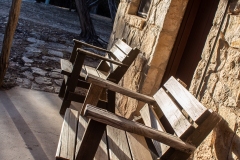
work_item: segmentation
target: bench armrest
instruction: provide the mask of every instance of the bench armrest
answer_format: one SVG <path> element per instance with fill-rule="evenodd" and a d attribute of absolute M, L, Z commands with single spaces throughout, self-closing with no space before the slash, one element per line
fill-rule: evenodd
<path fill-rule="evenodd" d="M 85 46 L 93 48 L 97 50 L 109 53 L 113 53 L 111 51 L 98 47 L 84 42 L 74 39 L 72 40 L 76 43 L 78 43 Z"/>
<path fill-rule="evenodd" d="M 154 104 L 155 102 L 154 98 L 151 97 L 143 94 L 132 91 L 129 89 L 127 89 L 112 82 L 95 76 L 89 74 L 86 78 L 86 81 L 102 87 L 119 93 L 127 96 L 138 100 L 141 101 L 146 102 L 144 103 Z"/>
<path fill-rule="evenodd" d="M 176 149 L 184 152 L 190 154 L 196 149 L 196 147 L 187 143 L 183 141 L 177 137 L 172 135 L 165 132 L 162 132 L 133 121 L 127 119 L 107 111 L 108 110 L 98 108 L 94 106 L 88 104 L 85 109 L 84 112 L 84 116 L 85 116 L 99 122 L 103 124 L 109 125 L 116 128 L 132 133 L 133 133 L 146 137 L 156 140 Z"/>
<path fill-rule="evenodd" d="M 114 60 L 110 59 L 107 58 L 94 53 L 89 51 L 84 50 L 84 49 L 79 48 L 78 47 L 77 52 L 81 54 L 86 54 L 84 55 L 88 56 L 100 59 L 106 61 L 107 61 L 122 67 L 128 67 L 128 65 L 122 63 Z"/>

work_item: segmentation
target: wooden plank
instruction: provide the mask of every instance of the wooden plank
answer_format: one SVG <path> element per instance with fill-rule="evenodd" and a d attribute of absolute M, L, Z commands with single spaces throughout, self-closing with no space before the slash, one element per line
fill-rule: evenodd
<path fill-rule="evenodd" d="M 101 140 L 103 135 L 106 128 L 106 125 L 102 123 L 95 121 L 91 119 L 92 120 L 89 120 L 86 128 L 82 137 L 79 148 L 76 155 L 76 160 L 92 160 L 94 157 L 97 151 Z"/>
<path fill-rule="evenodd" d="M 132 49 L 130 46 L 123 41 L 119 39 L 118 40 L 115 44 L 115 45 L 127 55 L 129 54 L 127 53 L 130 53 Z"/>
<path fill-rule="evenodd" d="M 119 67 L 114 70 L 114 72 L 110 72 L 112 73 L 108 76 L 109 81 L 111 79 L 115 79 L 117 84 L 118 82 L 119 84 L 119 82 L 128 69 L 136 58 L 140 52 L 141 51 L 136 48 L 134 48 L 122 62 L 124 64 L 129 65 L 126 67 Z"/>
<path fill-rule="evenodd" d="M 89 74 L 99 77 L 101 77 L 98 72 L 97 72 L 95 68 L 88 66 L 84 65 L 85 68 L 87 72 L 87 74 Z"/>
<path fill-rule="evenodd" d="M 120 130 L 116 128 L 109 126 L 107 126 L 107 137 L 108 141 L 109 153 L 110 160 L 117 160 L 115 159 L 124 160 L 128 160 L 132 159 L 127 140 L 126 136 L 125 131 Z"/>
<path fill-rule="evenodd" d="M 160 131 L 166 132 L 164 128 L 161 123 L 156 114 L 152 108 L 152 107 L 147 104 L 145 104 L 143 108 L 140 111 L 140 113 L 145 125 L 149 127 L 153 128 Z M 158 155 L 161 156 L 166 152 L 167 149 L 168 151 L 169 146 L 166 145 L 157 141 L 153 140 L 152 140 L 157 152 L 158 152 Z"/>
<path fill-rule="evenodd" d="M 144 137 L 133 133 L 126 132 L 127 137 L 130 149 L 132 155 L 132 159 L 135 160 L 151 160 L 153 159 L 151 155 L 150 150 L 149 151 L 148 146 Z"/>
<path fill-rule="evenodd" d="M 84 112 L 84 116 L 93 119 L 97 121 L 114 127 L 122 130 L 141 135 L 145 137 L 153 139 L 161 142 L 174 148 L 187 153 L 191 153 L 197 148 L 181 140 L 177 137 L 164 132 L 159 131 L 143 125 L 136 122 L 131 121 L 124 118 L 116 115 L 107 111 L 106 110 L 97 108 L 91 105 L 87 105 L 85 110 Z"/>
<path fill-rule="evenodd" d="M 189 133 L 193 131 L 194 128 L 189 122 L 183 115 L 181 112 L 171 99 L 162 88 L 161 89 L 160 88 L 154 96 L 153 96 L 159 106 L 169 122 L 174 130 L 177 136 L 181 138 L 185 138 Z"/>
<path fill-rule="evenodd" d="M 61 73 L 65 75 L 70 75 L 72 72 L 73 66 L 71 62 L 69 60 L 61 59 L 60 61 L 61 67 L 61 71 L 62 69 Z"/>
<path fill-rule="evenodd" d="M 94 84 L 91 84 L 85 99 L 83 104 L 82 107 L 80 114 L 83 115 L 84 110 L 87 104 L 95 105 L 96 106 L 98 102 L 101 95 L 101 93 L 103 89 L 103 88 Z"/>
<path fill-rule="evenodd" d="M 70 92 L 74 92 L 75 89 L 77 85 L 78 81 L 79 74 L 83 65 L 84 59 L 85 59 L 85 55 L 83 54 L 78 54 L 77 52 L 77 56 L 75 60 L 74 65 L 71 76 L 67 79 L 67 85 L 64 98 L 63 99 L 62 106 L 61 104 L 60 114 L 64 114 L 66 109 L 66 108 L 70 107 L 71 101 L 68 100 L 68 93 Z"/>
<path fill-rule="evenodd" d="M 205 116 L 209 115 L 206 108 L 189 92 L 188 93 L 187 89 L 182 86 L 175 78 L 171 77 L 164 85 L 164 86 L 171 94 L 177 101 L 188 114 L 197 124 L 200 124 L 205 117 Z"/>
<path fill-rule="evenodd" d="M 83 136 L 88 124 L 88 118 L 80 116 L 79 116 L 77 137 L 76 146 L 76 154 L 75 154 L 77 157 L 77 154 L 80 148 L 81 143 Z M 104 132 L 102 139 L 98 148 L 95 155 L 94 159 L 97 160 L 106 160 L 108 159 L 107 148 L 106 139 L 106 135 Z"/>
<path fill-rule="evenodd" d="M 108 152 L 107 145 L 106 132 L 104 132 L 103 136 L 100 143 L 94 158 L 94 160 L 108 160 Z"/>
<path fill-rule="evenodd" d="M 199 146 L 201 143 L 213 129 L 222 119 L 217 113 L 213 112 L 212 112 L 198 128 L 188 137 L 186 141 L 196 146 Z M 173 154 L 169 157 L 167 159 L 171 160 L 180 159 L 178 160 L 186 159 L 191 155 L 173 149 Z"/>
<path fill-rule="evenodd" d="M 126 95 L 132 98 L 134 98 L 141 101 L 152 104 L 156 103 L 155 102 L 155 101 L 152 97 L 148 96 L 135 92 L 134 92 L 129 89 L 123 88 L 123 87 L 116 84 L 107 80 L 102 79 L 91 75 L 89 75 L 86 77 L 86 81 L 93 84 L 97 85 L 110 90 L 120 93 L 124 95 Z"/>
<path fill-rule="evenodd" d="M 65 159 L 72 160 L 74 159 L 75 149 L 76 131 L 77 131 L 78 115 L 79 115 L 78 111 L 73 110 L 68 108 L 65 113 L 64 120 L 62 126 L 61 132 L 58 144 L 56 155 L 56 159 Z"/>
<path fill-rule="evenodd" d="M 115 71 L 116 69 L 117 67 L 118 69 L 118 66 L 110 62 L 105 61 L 107 62 L 106 63 L 109 67 L 109 72 L 111 73 Z M 115 58 L 115 54 L 114 57 L 112 55 L 108 54 L 105 56 L 109 59 L 115 60 L 116 56 Z"/>
<path fill-rule="evenodd" d="M 100 60 L 104 60 L 108 62 L 110 62 L 117 65 L 122 66 L 128 66 L 125 64 L 121 63 L 121 62 L 106 58 L 106 57 L 101 56 L 89 51 L 84 50 L 80 48 L 78 48 L 77 51 L 79 54 L 86 54 L 84 55 L 88 56 L 100 59 Z"/>
<path fill-rule="evenodd" d="M 118 47 L 114 45 L 111 49 L 112 50 L 110 50 L 119 61 L 123 61 L 126 57 L 126 53 L 125 55 L 124 52 L 118 48 Z"/>

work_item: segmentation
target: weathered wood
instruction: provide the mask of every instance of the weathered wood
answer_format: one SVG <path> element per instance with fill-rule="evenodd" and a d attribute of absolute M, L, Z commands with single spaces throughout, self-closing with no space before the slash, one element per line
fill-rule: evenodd
<path fill-rule="evenodd" d="M 69 61 L 72 63 L 74 63 L 75 60 L 77 55 L 77 48 L 81 48 L 82 46 L 82 44 L 80 43 L 76 43 L 74 40 L 74 45 Z"/>
<path fill-rule="evenodd" d="M 161 142 L 174 148 L 187 153 L 191 153 L 197 148 L 181 140 L 177 137 L 164 132 L 159 131 L 148 127 L 143 125 L 136 122 L 131 121 L 121 117 L 102 109 L 99 109 L 91 105 L 87 105 L 85 110 L 84 111 L 84 116 L 114 127 L 120 129 L 133 133 L 141 135 Z"/>
<path fill-rule="evenodd" d="M 94 49 L 108 53 L 111 53 L 111 51 L 98 47 L 84 42 L 82 41 L 76 40 L 78 39 L 73 39 L 73 40 L 75 43 L 83 45 L 87 47 L 94 48 Z M 79 46 L 78 48 L 80 48 Z"/>
<path fill-rule="evenodd" d="M 61 104 L 60 114 L 64 114 L 67 107 L 68 109 L 69 105 L 70 107 L 71 101 L 68 100 L 68 96 L 69 92 L 74 92 L 76 86 L 77 86 L 79 74 L 83 65 L 84 60 L 85 56 L 84 54 L 77 54 L 77 56 L 74 62 L 74 67 L 72 71 L 71 78 L 67 80 L 68 87 L 67 85 L 66 90 L 66 91 L 64 95 L 65 95 L 63 99 L 62 106 Z"/>
<path fill-rule="evenodd" d="M 95 121 L 91 119 L 92 120 L 89 120 L 87 127 L 85 131 L 81 140 L 81 143 L 78 151 L 77 152 L 76 156 L 76 160 L 92 160 L 94 157 L 96 153 L 101 140 L 103 135 L 106 128 L 106 125 L 102 123 Z"/>
<path fill-rule="evenodd" d="M 8 20 L 5 31 L 4 36 L 2 47 L 2 50 L 0 56 L 0 87 L 2 86 L 3 80 L 7 70 L 9 63 L 9 59 L 11 47 L 14 35 L 14 33 L 16 29 L 20 12 L 21 6 L 21 4 L 22 0 L 12 0 L 12 4 L 10 10 L 8 18 Z"/>
<path fill-rule="evenodd" d="M 138 55 L 140 51 L 141 50 L 139 50 L 136 48 L 135 48 L 130 51 L 132 52 L 129 52 L 127 57 L 121 62 L 124 64 L 130 65 L 127 67 L 118 67 L 113 71 L 111 73 L 108 77 L 108 80 L 115 79 L 116 84 L 119 83 L 119 82 L 130 66 L 136 58 Z"/>
<path fill-rule="evenodd" d="M 127 56 L 126 53 L 125 53 L 116 46 L 115 45 L 110 49 L 112 50 L 110 50 L 119 61 L 123 61 L 126 57 Z"/>
<path fill-rule="evenodd" d="M 129 52 L 130 53 L 132 49 L 131 47 L 124 42 L 124 40 L 122 40 L 118 39 L 118 40 L 115 44 L 119 49 L 123 51 L 123 54 L 124 52 L 127 56 Z"/>
<path fill-rule="evenodd" d="M 134 98 L 141 101 L 151 104 L 154 104 L 155 102 L 155 101 L 152 97 L 148 96 L 135 92 L 134 92 L 129 89 L 123 88 L 123 87 L 116 84 L 107 80 L 102 79 L 92 75 L 88 75 L 86 78 L 87 83 L 88 82 L 102 87 L 116 92 L 121 94 L 126 95 L 132 98 Z"/>
<path fill-rule="evenodd" d="M 94 52 L 87 51 L 80 48 L 79 49 L 78 47 L 77 52 L 80 52 L 88 56 L 89 56 L 100 59 L 101 60 L 102 60 L 113 63 L 114 64 L 124 67 L 128 67 L 128 65 L 121 63 L 121 62 L 110 59 L 107 58 L 93 53 Z"/>
<path fill-rule="evenodd" d="M 156 114 L 152 108 L 152 107 L 147 104 L 145 104 L 145 105 L 140 111 L 140 113 L 145 125 L 147 126 L 163 132 L 166 132 L 164 128 L 161 123 Z M 155 140 L 152 140 L 157 152 L 158 152 L 159 157 L 163 155 L 166 151 L 167 149 L 168 151 L 169 146 L 166 145 Z"/>
<path fill-rule="evenodd" d="M 84 110 L 87 104 L 95 105 L 96 106 L 99 100 L 101 93 L 103 89 L 103 88 L 94 84 L 91 84 L 86 97 L 82 106 L 82 108 L 80 114 L 83 115 Z"/>
<path fill-rule="evenodd" d="M 131 159 L 131 155 L 128 144 L 125 131 L 121 130 L 118 129 L 110 126 L 107 126 L 107 137 L 108 141 L 109 153 L 110 160 L 114 160 L 118 159 L 121 160 L 129 160 Z"/>
<path fill-rule="evenodd" d="M 68 75 L 70 75 L 72 73 L 73 67 L 72 63 L 68 60 L 62 59 L 60 60 L 61 68 L 61 74 Z"/>
<path fill-rule="evenodd" d="M 133 133 L 126 132 L 127 137 L 132 156 L 132 159 L 137 160 L 149 160 L 153 159 L 151 155 L 150 150 L 149 151 L 148 146 L 144 137 Z"/>
<path fill-rule="evenodd" d="M 77 157 L 83 137 L 85 131 L 88 125 L 88 123 L 89 119 L 85 117 L 79 116 L 78 127 L 77 137 L 76 144 L 76 152 L 75 157 Z M 96 160 L 107 160 L 108 158 L 107 146 L 106 141 L 106 134 L 104 133 L 101 141 L 99 145 L 95 155 L 94 158 Z"/>
<path fill-rule="evenodd" d="M 63 159 L 74 160 L 75 144 L 77 130 L 78 116 L 78 111 L 73 110 L 71 109 L 67 109 L 65 114 L 63 123 L 59 140 L 56 155 L 56 159 Z"/>
<path fill-rule="evenodd" d="M 78 86 L 83 86 L 88 89 L 89 89 L 88 85 L 86 84 L 85 77 L 88 75 L 94 75 L 98 77 L 100 77 L 104 79 L 108 79 L 116 83 L 118 83 L 127 70 L 138 54 L 139 50 L 135 48 L 130 50 L 128 49 L 124 49 L 122 50 L 127 50 L 130 52 L 125 54 L 129 54 L 130 55 L 123 60 L 124 63 L 117 61 L 114 59 L 109 59 L 85 50 L 78 48 L 76 52 L 77 57 L 76 58 L 76 59 L 80 56 L 84 57 L 79 62 L 76 60 L 75 59 L 73 64 L 69 61 L 65 60 L 61 60 L 61 63 L 62 73 L 65 74 L 64 79 L 65 85 L 62 85 L 61 92 L 62 93 L 58 95 L 64 96 L 64 98 L 60 112 L 62 115 L 65 111 L 65 108 L 69 107 L 71 103 L 71 97 L 69 97 L 70 93 L 70 92 L 74 92 L 74 88 Z M 93 68 L 88 66 L 83 65 L 82 62 L 84 61 L 85 55 L 91 55 L 96 57 L 102 60 L 97 68 Z M 132 48 L 130 47 L 125 47 L 129 45 L 127 45 L 121 40 L 116 41 L 119 42 L 119 46 L 123 46 L 125 48 Z M 81 69 L 78 73 L 78 78 L 76 74 L 77 74 L 76 70 L 80 69 L 74 69 L 75 67 L 79 67 L 79 63 L 81 64 Z M 110 70 L 110 69 L 112 65 L 118 66 L 116 70 L 112 70 L 112 74 Z M 80 46 L 85 45 L 84 43 L 75 41 L 75 45 L 79 45 Z M 107 53 L 114 55 L 114 53 L 110 52 Z M 76 78 L 77 80 L 77 86 L 75 84 Z M 112 78 L 109 77 L 113 74 L 117 74 L 112 76 Z M 108 66 L 107 60 L 108 61 L 110 62 Z M 92 45 L 88 45 L 89 48 Z M 118 49 L 120 53 L 122 51 Z M 82 80 L 83 84 L 80 84 Z M 82 101 L 82 99 L 81 99 L 77 101 Z M 103 93 L 102 95 L 107 95 Z M 73 70 L 75 70 L 74 74 Z"/>
<path fill-rule="evenodd" d="M 190 142 L 188 143 L 192 144 L 196 146 L 199 146 L 201 143 L 213 129 L 222 119 L 217 113 L 213 112 L 203 121 L 203 123 L 187 138 L 186 142 Z M 179 160 L 186 159 L 191 155 L 178 151 L 174 149 L 172 149 L 172 153 L 170 157 L 163 156 L 165 157 L 162 158 L 169 160 Z"/>
<path fill-rule="evenodd" d="M 179 109 L 174 103 L 164 90 L 161 87 L 154 96 L 153 96 L 156 101 L 158 105 L 161 109 L 164 114 L 171 125 L 177 136 L 184 139 L 185 137 L 189 135 L 189 132 L 191 132 L 195 129 L 194 128 L 190 123 L 184 116 Z"/>
<path fill-rule="evenodd" d="M 171 77 L 164 85 L 166 88 L 177 101 L 181 106 L 188 114 L 197 124 L 201 123 L 204 118 L 209 115 L 207 109 L 189 92 L 180 84 L 179 84 L 175 78 Z"/>
<path fill-rule="evenodd" d="M 178 79 L 177 80 L 183 87 L 187 88 L 187 86 L 182 80 Z"/>

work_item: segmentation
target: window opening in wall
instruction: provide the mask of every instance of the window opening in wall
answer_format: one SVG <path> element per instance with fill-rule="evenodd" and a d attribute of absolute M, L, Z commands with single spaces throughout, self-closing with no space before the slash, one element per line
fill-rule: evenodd
<path fill-rule="evenodd" d="M 151 4 L 151 0 L 141 0 L 140 3 L 138 10 L 137 15 L 141 17 L 146 18 Z"/>

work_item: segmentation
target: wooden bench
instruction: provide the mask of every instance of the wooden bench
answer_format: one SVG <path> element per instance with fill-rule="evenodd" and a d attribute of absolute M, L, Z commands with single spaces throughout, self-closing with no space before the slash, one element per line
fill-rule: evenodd
<path fill-rule="evenodd" d="M 63 100 L 60 111 L 60 114 L 64 114 L 66 109 L 70 106 L 72 100 L 81 103 L 85 102 L 85 96 L 76 93 L 75 90 L 76 87 L 80 87 L 88 89 L 89 95 L 92 91 L 96 92 L 96 95 L 100 95 L 102 91 L 99 87 L 86 83 L 85 79 L 87 75 L 93 75 L 101 78 L 106 79 L 115 83 L 118 83 L 132 63 L 136 58 L 140 51 L 136 48 L 132 48 L 123 41 L 123 40 L 118 39 L 110 50 L 106 50 L 86 43 L 80 41 L 74 40 L 75 44 L 71 56 L 69 60 L 61 59 L 61 66 L 62 74 L 64 74 L 64 79 L 58 96 L 63 98 Z M 86 56 L 89 56 L 95 58 L 102 60 L 96 68 L 88 66 L 83 64 Z M 84 47 L 91 48 L 100 51 L 107 53 L 105 57 L 98 55 L 83 49 Z M 107 94 L 103 92 L 102 97 Z M 106 97 L 101 99 L 106 100 Z"/>
<path fill-rule="evenodd" d="M 93 106 L 89 104 L 85 108 L 83 116 L 76 111 L 69 109 L 66 112 L 56 155 L 56 159 L 110 159 L 168 159 L 178 159 L 180 160 L 187 159 L 220 121 L 221 117 L 216 113 L 206 108 L 175 79 L 172 76 L 164 85 L 165 89 L 161 87 L 152 97 L 133 92 L 109 81 L 103 80 L 93 76 L 89 76 L 86 81 L 128 96 L 146 103 L 140 112 L 143 124 L 126 119 L 108 111 L 115 106 L 109 106 L 105 109 Z"/>

